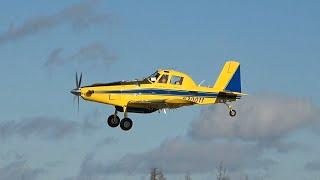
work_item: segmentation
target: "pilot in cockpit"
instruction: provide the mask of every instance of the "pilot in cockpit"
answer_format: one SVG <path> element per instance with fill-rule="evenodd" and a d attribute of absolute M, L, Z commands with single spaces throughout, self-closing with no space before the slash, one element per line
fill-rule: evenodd
<path fill-rule="evenodd" d="M 165 74 L 163 75 L 162 76 L 159 80 L 159 83 L 167 83 L 168 79 L 168 75 Z"/>

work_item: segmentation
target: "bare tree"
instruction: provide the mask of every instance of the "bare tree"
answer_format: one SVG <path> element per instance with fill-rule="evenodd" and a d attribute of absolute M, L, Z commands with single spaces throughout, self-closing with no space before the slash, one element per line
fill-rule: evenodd
<path fill-rule="evenodd" d="M 189 173 L 188 172 L 185 176 L 185 180 L 192 180 L 192 179 Z"/>
<path fill-rule="evenodd" d="M 219 164 L 218 168 L 217 166 L 217 172 L 216 174 L 217 180 L 230 180 L 230 179 L 227 174 L 227 169 L 223 166 L 223 162 L 221 161 Z"/>
<path fill-rule="evenodd" d="M 245 180 L 249 180 L 249 176 L 247 175 L 245 175 Z"/>
<path fill-rule="evenodd" d="M 152 168 L 150 172 L 150 180 L 156 180 L 157 173 L 157 169 L 156 168 Z"/>
<path fill-rule="evenodd" d="M 150 172 L 150 180 L 166 180 L 166 179 L 162 171 L 163 170 L 159 170 L 156 168 L 152 168 Z"/>
<path fill-rule="evenodd" d="M 159 170 L 158 175 L 157 173 L 158 180 L 166 180 L 166 179 L 162 171 L 163 170 Z"/>

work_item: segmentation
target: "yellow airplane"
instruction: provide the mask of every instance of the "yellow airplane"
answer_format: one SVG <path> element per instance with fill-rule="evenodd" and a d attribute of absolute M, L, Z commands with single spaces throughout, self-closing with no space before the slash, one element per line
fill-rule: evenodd
<path fill-rule="evenodd" d="M 128 112 L 137 113 L 150 113 L 161 110 L 178 108 L 184 106 L 197 105 L 203 105 L 221 103 L 227 104 L 230 116 L 235 116 L 236 112 L 228 103 L 239 99 L 246 94 L 241 93 L 240 63 L 235 61 L 228 61 L 225 64 L 218 78 L 212 87 L 201 86 L 201 84 L 197 85 L 187 74 L 173 70 L 158 70 L 151 75 L 141 80 L 123 81 L 108 83 L 100 83 L 81 87 L 82 72 L 78 81 L 78 76 L 76 73 L 76 88 L 70 92 L 78 97 L 78 106 L 79 104 L 79 95 L 85 100 L 111 105 L 115 107 L 115 111 L 114 114 L 110 115 L 107 122 L 110 127 L 116 127 L 120 124 L 121 129 L 126 131 L 130 130 L 133 124 L 132 120 L 128 116 Z M 121 121 L 117 114 L 119 112 L 124 112 L 124 117 Z"/>

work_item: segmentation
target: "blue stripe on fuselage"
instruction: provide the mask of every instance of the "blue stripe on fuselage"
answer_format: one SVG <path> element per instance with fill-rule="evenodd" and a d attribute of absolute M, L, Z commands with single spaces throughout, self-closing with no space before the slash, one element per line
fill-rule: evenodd
<path fill-rule="evenodd" d="M 120 94 L 140 94 L 157 95 L 162 95 L 181 96 L 190 96 L 209 97 L 217 97 L 218 94 L 217 93 L 207 92 L 186 91 L 172 90 L 152 89 L 138 89 L 134 90 L 128 90 L 118 91 L 120 90 L 112 91 L 94 91 L 97 93 L 101 93 Z"/>

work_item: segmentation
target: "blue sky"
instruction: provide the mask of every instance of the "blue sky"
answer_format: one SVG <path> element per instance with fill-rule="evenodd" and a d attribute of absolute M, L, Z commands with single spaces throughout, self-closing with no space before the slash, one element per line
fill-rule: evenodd
<path fill-rule="evenodd" d="M 230 162 L 230 175 L 236 179 L 245 173 L 254 178 L 263 176 L 267 179 L 313 179 L 319 177 L 320 163 L 318 139 L 319 123 L 316 114 L 319 110 L 320 95 L 316 92 L 320 87 L 317 79 L 319 72 L 319 5 L 319 1 L 205 1 L 81 1 L 62 2 L 32 0 L 27 2 L 3 1 L 0 13 L 0 56 L 1 96 L 0 143 L 0 177 L 21 178 L 17 175 L 31 178 L 54 179 L 95 177 L 111 179 L 147 179 L 148 168 L 143 172 L 143 165 L 136 171 L 128 173 L 124 165 L 127 157 L 134 157 L 132 161 L 150 158 L 149 154 L 155 154 L 161 157 L 179 157 L 172 148 L 178 144 L 198 152 L 217 151 L 215 144 L 221 141 L 233 147 L 235 143 L 239 149 L 250 148 L 257 155 L 272 162 L 266 167 L 260 168 L 261 162 L 257 163 L 255 157 L 248 157 L 249 161 Z M 254 122 L 268 122 L 259 124 L 264 128 L 253 126 L 254 132 L 250 133 L 252 129 L 236 132 L 228 130 L 215 133 L 207 132 L 196 125 L 203 123 L 207 120 L 215 125 L 218 117 L 222 127 L 227 127 L 230 120 L 221 110 L 223 106 L 219 104 L 217 109 L 211 107 L 187 107 L 171 112 L 166 115 L 156 113 L 148 115 L 129 114 L 134 121 L 133 131 L 127 132 L 106 127 L 106 118 L 114 111 L 113 107 L 81 101 L 79 114 L 76 113 L 76 106 L 73 102 L 73 97 L 69 92 L 75 85 L 75 71 L 83 72 L 84 76 L 83 84 L 140 78 L 149 75 L 158 68 L 173 68 L 187 73 L 198 82 L 205 80 L 205 85 L 212 85 L 226 60 L 235 59 L 241 62 L 243 91 L 251 95 L 235 105 L 243 113 L 238 122 L 248 123 L 251 116 L 256 118 Z M 214 176 L 216 158 L 209 162 L 212 166 L 212 172 L 201 168 L 197 171 L 188 168 L 194 179 L 208 179 Z M 167 172 L 168 179 L 182 179 L 185 173 L 177 172 Z M 185 159 L 186 163 L 193 163 L 199 167 L 205 166 L 194 155 L 194 159 Z M 288 147 L 284 153 L 271 144 L 278 144 Z M 208 144 L 197 139 L 204 137 L 209 138 Z M 255 114 L 245 109 L 256 106 Z M 184 148 L 180 154 L 189 154 L 188 149 Z M 238 168 L 238 162 L 249 164 Z M 3 171 L 15 172 L 16 177 Z M 244 126 L 235 122 L 235 126 L 242 128 Z M 270 133 L 261 132 L 265 129 L 270 129 Z M 163 161 L 161 165 L 166 166 L 169 162 Z M 190 135 L 191 132 L 198 132 L 198 135 Z M 111 164 L 119 169 L 110 169 Z M 202 145 L 207 149 L 195 148 Z M 264 111 L 264 102 L 266 108 L 272 109 Z M 222 152 L 221 157 L 228 156 Z M 267 112 L 267 119 L 263 116 Z"/>

